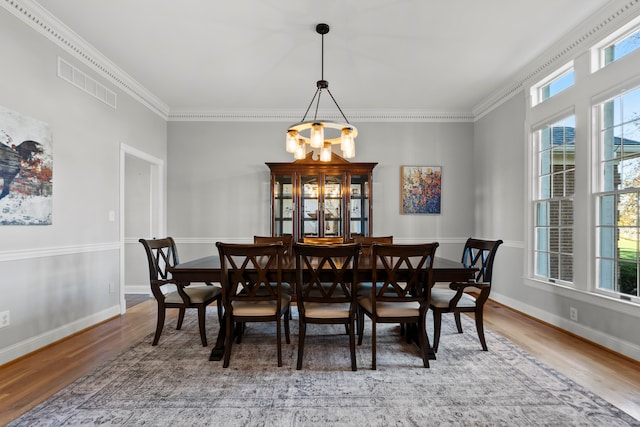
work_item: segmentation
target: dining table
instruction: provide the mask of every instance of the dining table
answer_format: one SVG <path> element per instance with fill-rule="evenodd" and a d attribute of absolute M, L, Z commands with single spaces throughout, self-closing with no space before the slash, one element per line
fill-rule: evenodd
<path fill-rule="evenodd" d="M 188 286 L 192 283 L 221 283 L 221 263 L 218 255 L 211 255 L 178 264 L 168 269 L 171 273 L 174 280 L 181 286 Z M 435 257 L 433 265 L 433 282 L 442 282 L 466 281 L 474 279 L 478 268 L 465 266 L 462 262 L 439 257 Z M 218 361 L 223 358 L 226 329 L 221 323 L 216 341 L 209 358 L 210 361 Z M 358 279 L 363 282 L 370 281 L 373 269 L 371 257 L 362 257 L 358 265 Z M 282 281 L 289 283 L 295 283 L 296 270 L 294 257 L 286 257 L 282 270 Z M 431 350 L 428 357 L 435 360 L 435 353 Z M 224 315 L 221 321 L 225 321 Z"/>

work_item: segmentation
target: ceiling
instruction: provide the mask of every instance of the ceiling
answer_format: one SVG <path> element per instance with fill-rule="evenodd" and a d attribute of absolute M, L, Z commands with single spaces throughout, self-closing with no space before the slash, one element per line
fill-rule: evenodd
<path fill-rule="evenodd" d="M 255 111 L 281 110 L 305 112 L 321 76 L 321 36 L 314 31 L 317 23 L 328 23 L 332 29 L 324 38 L 324 78 L 329 81 L 331 92 L 347 115 L 349 111 L 398 111 L 471 112 L 475 106 L 504 85 L 523 67 L 596 11 L 611 2 L 607 0 L 461 0 L 454 1 L 400 0 L 324 0 L 244 0 L 234 1 L 202 0 L 38 0 L 37 2 L 169 107 L 170 113 L 185 112 Z"/>

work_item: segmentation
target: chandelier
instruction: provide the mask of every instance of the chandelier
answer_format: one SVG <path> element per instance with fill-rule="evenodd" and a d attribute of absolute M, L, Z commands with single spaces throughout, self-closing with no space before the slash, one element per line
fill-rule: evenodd
<path fill-rule="evenodd" d="M 322 36 L 321 76 L 321 80 L 317 81 L 317 89 L 301 121 L 289 127 L 286 137 L 286 148 L 287 152 L 293 153 L 295 159 L 302 159 L 306 158 L 307 144 L 313 149 L 320 149 L 320 160 L 326 162 L 331 161 L 332 145 L 340 144 L 343 158 L 355 158 L 355 139 L 357 135 L 357 129 L 350 124 L 329 89 L 329 83 L 324 78 L 324 35 L 329 32 L 329 25 L 322 23 L 316 26 L 316 32 Z M 344 124 L 327 120 L 321 120 L 317 118 L 321 95 L 325 89 L 344 119 Z M 312 120 L 307 120 L 307 115 L 315 102 L 315 112 Z"/>

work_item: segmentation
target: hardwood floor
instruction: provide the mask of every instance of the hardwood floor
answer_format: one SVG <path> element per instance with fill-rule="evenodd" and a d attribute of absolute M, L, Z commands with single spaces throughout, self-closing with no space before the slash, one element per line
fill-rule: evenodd
<path fill-rule="evenodd" d="M 0 367 L 0 425 L 4 425 L 102 364 L 112 359 L 154 331 L 156 312 L 154 300 L 147 300 L 127 309 L 126 315 L 114 318 L 10 363 Z M 485 307 L 485 323 L 486 327 L 504 336 L 558 371 L 640 420 L 640 363 L 617 354 L 553 327 L 535 320 L 496 303 L 489 301 Z M 169 319 L 175 318 L 176 310 L 171 310 L 168 315 Z M 464 333 L 476 333 L 470 330 Z"/>

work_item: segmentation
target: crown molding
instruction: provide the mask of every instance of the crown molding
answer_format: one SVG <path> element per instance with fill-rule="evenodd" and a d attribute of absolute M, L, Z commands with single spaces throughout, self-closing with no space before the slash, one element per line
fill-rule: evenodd
<path fill-rule="evenodd" d="M 570 32 L 542 54 L 519 71 L 510 82 L 473 107 L 472 111 L 474 118 L 478 120 L 535 82 L 565 63 L 589 49 L 592 45 L 635 17 L 640 13 L 640 0 L 615 0 L 606 5 L 584 22 Z"/>
<path fill-rule="evenodd" d="M 168 106 L 120 68 L 44 8 L 32 0 L 2 0 L 1 6 L 51 41 L 73 57 L 128 94 L 164 119 L 167 119 L 169 112 Z"/>
<path fill-rule="evenodd" d="M 469 112 L 393 111 L 352 111 L 347 114 L 353 122 L 472 122 L 478 120 L 523 90 L 535 80 L 585 51 L 585 46 L 590 46 L 640 13 L 640 0 L 614 0 L 605 6 L 584 23 L 575 29 L 514 75 L 513 79 L 479 103 Z M 32 0 L 2 0 L 1 4 L 5 9 L 36 30 L 76 59 L 83 63 L 167 121 L 271 121 L 296 122 L 300 120 L 299 112 L 283 111 L 170 111 L 169 106 L 162 101 L 116 65 L 45 9 Z"/>
<path fill-rule="evenodd" d="M 293 123 L 299 122 L 301 118 L 300 111 L 271 111 L 233 111 L 171 112 L 168 117 L 168 121 L 203 121 L 222 122 L 263 121 L 275 122 L 279 121 Z M 350 122 L 474 122 L 474 115 L 469 112 L 439 112 L 417 111 L 355 111 L 344 111 Z M 337 113 L 319 112 L 322 117 L 328 120 L 343 121 L 343 117 Z"/>

